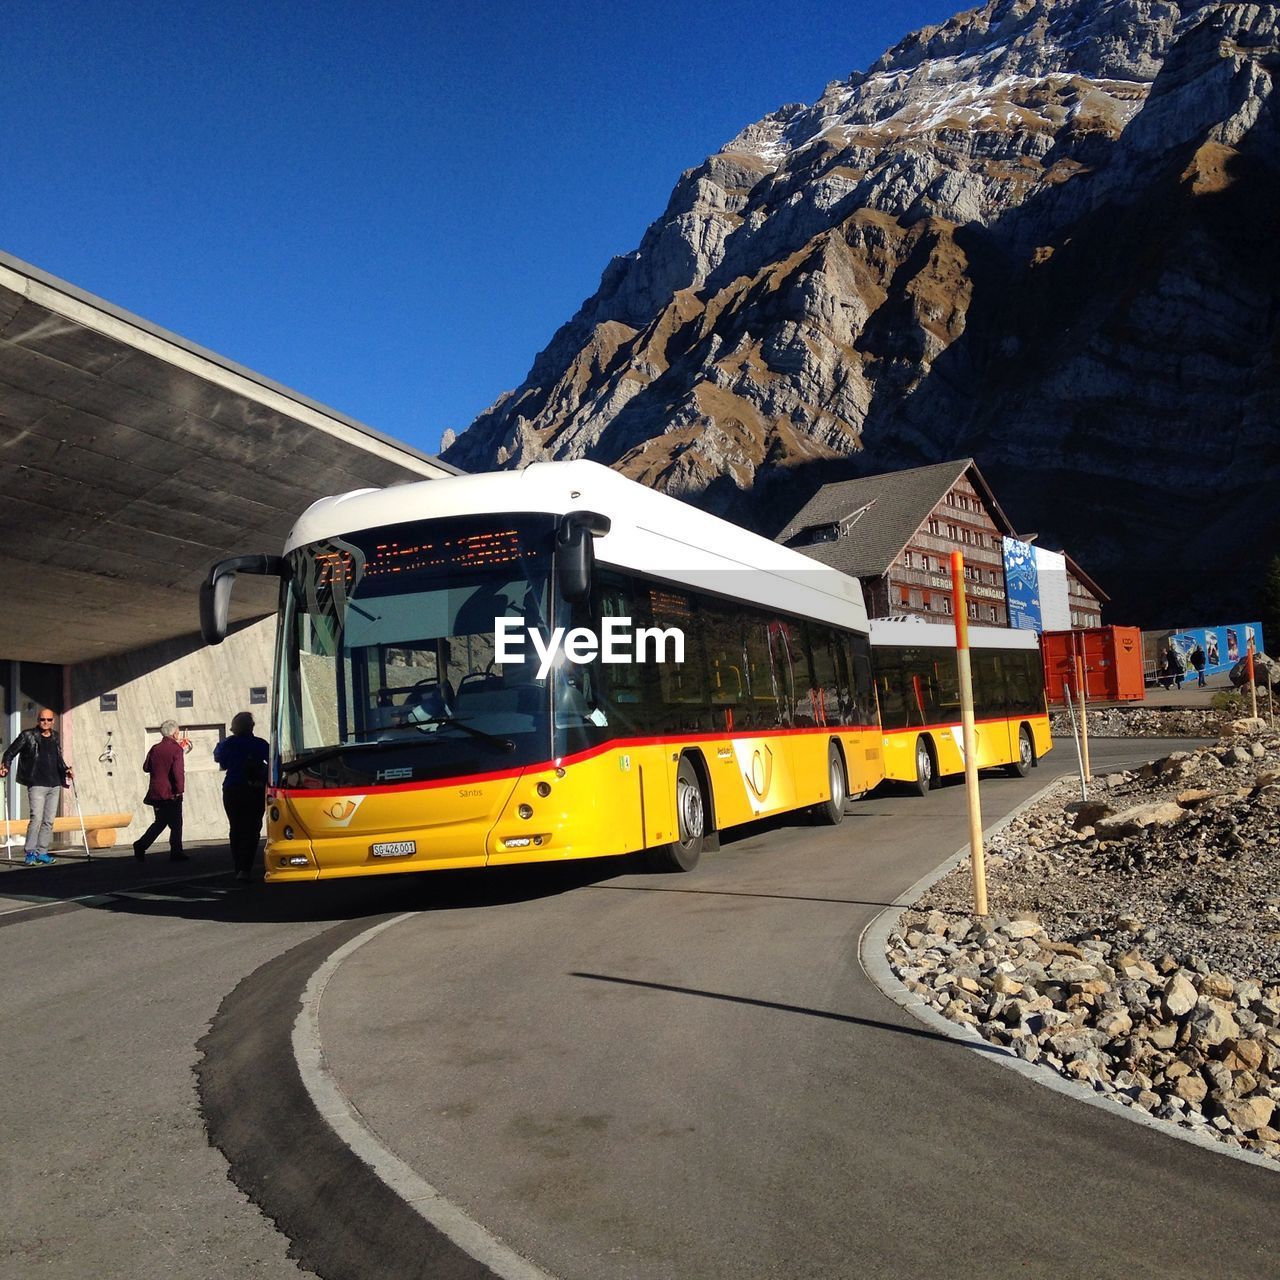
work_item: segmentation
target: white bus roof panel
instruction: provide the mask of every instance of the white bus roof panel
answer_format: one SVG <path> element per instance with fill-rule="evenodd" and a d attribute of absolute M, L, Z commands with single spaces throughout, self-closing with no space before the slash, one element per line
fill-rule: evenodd
<path fill-rule="evenodd" d="M 935 623 L 913 620 L 873 620 L 870 625 L 871 644 L 894 646 L 956 648 L 955 623 Z M 1037 633 L 1028 629 L 970 626 L 968 630 L 971 648 L 1035 650 L 1040 647 Z"/>
<path fill-rule="evenodd" d="M 610 532 L 594 540 L 597 562 L 865 632 L 868 620 L 857 580 L 801 554 L 631 480 L 598 463 L 578 461 L 535 463 L 522 470 L 450 477 L 378 490 L 363 490 L 317 501 L 298 519 L 286 543 L 285 554 L 301 546 L 391 524 L 466 515 L 535 512 L 560 515 L 579 510 L 599 512 L 611 520 Z"/>

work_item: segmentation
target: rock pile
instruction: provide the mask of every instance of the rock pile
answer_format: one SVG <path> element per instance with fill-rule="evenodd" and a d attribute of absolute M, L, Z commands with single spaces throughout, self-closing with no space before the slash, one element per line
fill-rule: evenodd
<path fill-rule="evenodd" d="M 938 1011 L 1018 1055 L 1152 1116 L 1280 1160 L 1280 740 L 1254 721 L 1251 730 L 1198 750 L 1177 753 L 1094 783 L 1086 800 L 1062 784 L 990 842 L 988 862 L 988 898 L 999 915 L 973 919 L 967 866 L 938 881 L 903 917 L 889 939 L 887 958 L 904 985 Z"/>
<path fill-rule="evenodd" d="M 1152 708 L 1140 705 L 1096 708 L 1088 710 L 1088 731 L 1090 736 L 1114 738 L 1119 737 L 1184 737 L 1215 738 L 1225 730 L 1231 719 L 1229 715 L 1213 709 Z M 1065 711 L 1057 711 L 1051 717 L 1051 730 L 1055 738 L 1070 739 L 1072 730 L 1070 718 Z"/>

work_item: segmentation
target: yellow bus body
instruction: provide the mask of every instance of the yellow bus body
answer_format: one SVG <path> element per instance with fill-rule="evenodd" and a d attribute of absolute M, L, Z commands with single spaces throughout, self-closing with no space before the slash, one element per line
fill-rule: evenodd
<path fill-rule="evenodd" d="M 884 776 L 890 780 L 911 783 L 917 781 L 917 742 L 922 737 L 927 738 L 933 747 L 937 776 L 961 774 L 964 770 L 962 725 L 958 722 L 892 730 L 884 732 Z M 982 769 L 1011 764 L 1019 758 L 1019 730 L 1024 723 L 1030 728 L 1037 761 L 1052 748 L 1048 714 L 977 721 L 975 725 L 978 767 Z"/>
<path fill-rule="evenodd" d="M 715 830 L 829 801 L 828 743 L 839 742 L 850 795 L 870 790 L 882 779 L 882 738 L 879 728 L 827 727 L 765 733 L 619 741 L 582 755 L 501 775 L 353 791 L 299 789 L 273 792 L 268 805 L 267 881 L 280 882 L 581 859 L 631 853 L 672 840 L 676 834 L 675 775 L 681 753 L 693 755 L 707 782 Z M 373 854 L 374 845 L 409 841 L 417 847 L 411 855 L 384 857 Z M 522 805 L 532 812 L 529 818 L 520 817 Z"/>

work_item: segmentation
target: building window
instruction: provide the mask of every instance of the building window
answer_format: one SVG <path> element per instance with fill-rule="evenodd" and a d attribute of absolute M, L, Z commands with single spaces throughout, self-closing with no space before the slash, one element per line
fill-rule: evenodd
<path fill-rule="evenodd" d="M 938 519 L 934 518 L 930 518 L 928 522 L 928 530 L 931 535 L 937 536 L 940 531 L 940 524 Z"/>
<path fill-rule="evenodd" d="M 901 591 L 901 602 L 904 607 L 910 604 L 910 593 L 908 588 L 902 586 Z"/>
<path fill-rule="evenodd" d="M 994 623 L 997 621 L 997 611 L 995 606 L 988 606 L 988 620 Z"/>
<path fill-rule="evenodd" d="M 958 540 L 958 527 L 954 524 L 947 524 L 947 536 L 953 542 Z"/>
<path fill-rule="evenodd" d="M 912 589 L 909 594 L 909 607 L 918 608 L 922 607 L 922 592 L 918 589 Z"/>
<path fill-rule="evenodd" d="M 914 558 L 912 550 L 907 550 L 904 554 L 904 566 L 911 569 L 914 565 Z"/>
<path fill-rule="evenodd" d="M 996 585 L 997 581 L 997 576 L 996 571 L 992 570 L 988 572 L 988 580 L 990 585 Z"/>
<path fill-rule="evenodd" d="M 967 606 L 967 611 L 968 617 L 972 620 L 977 620 L 978 616 L 978 607 L 976 602 L 970 601 Z"/>
<path fill-rule="evenodd" d="M 925 554 L 922 557 L 922 567 L 925 572 L 931 571 L 931 561 L 929 555 Z"/>
<path fill-rule="evenodd" d="M 932 596 L 928 593 L 924 593 L 922 602 L 922 606 L 925 611 L 932 611 Z"/>
<path fill-rule="evenodd" d="M 941 601 L 942 611 L 946 615 L 952 615 L 952 603 L 950 598 L 946 596 L 943 596 Z"/>

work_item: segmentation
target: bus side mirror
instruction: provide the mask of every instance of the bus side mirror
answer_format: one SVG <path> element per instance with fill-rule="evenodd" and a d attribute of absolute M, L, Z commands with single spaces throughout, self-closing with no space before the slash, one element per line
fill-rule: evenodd
<path fill-rule="evenodd" d="M 593 538 L 607 534 L 611 526 L 610 518 L 595 512 L 580 511 L 569 513 L 562 518 L 557 534 L 556 547 L 557 581 L 562 598 L 570 603 L 579 603 L 589 598 L 594 565 Z"/>
<path fill-rule="evenodd" d="M 283 576 L 287 570 L 282 556 L 266 555 L 242 555 L 222 560 L 213 565 L 199 592 L 200 623 L 202 636 L 207 644 L 216 645 L 222 643 L 227 631 L 230 601 L 236 576 L 239 572 L 265 576 Z"/>

